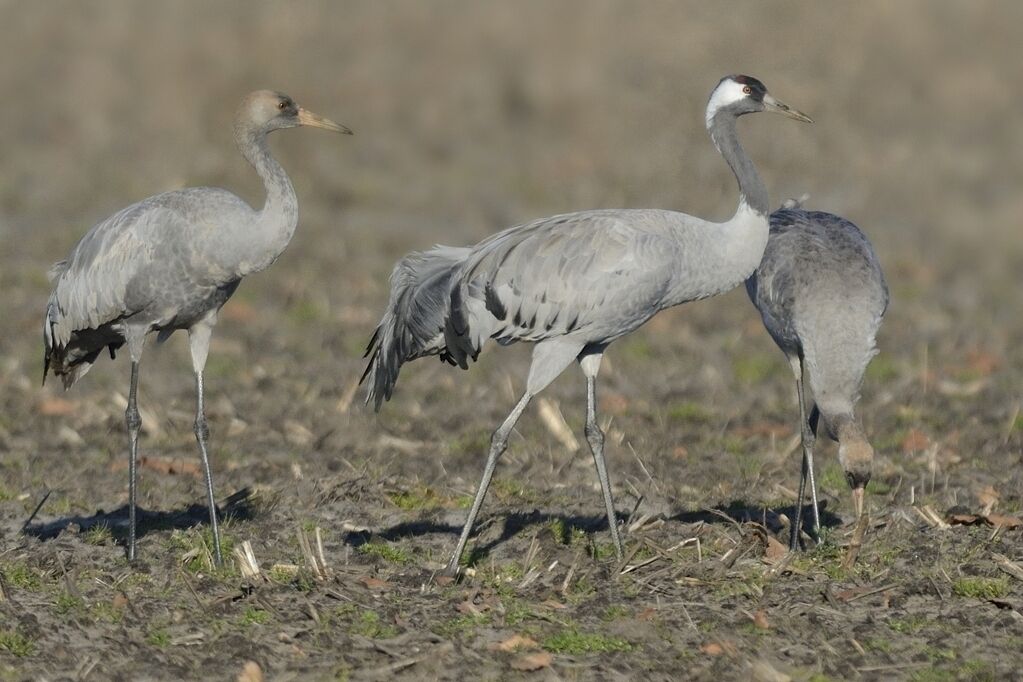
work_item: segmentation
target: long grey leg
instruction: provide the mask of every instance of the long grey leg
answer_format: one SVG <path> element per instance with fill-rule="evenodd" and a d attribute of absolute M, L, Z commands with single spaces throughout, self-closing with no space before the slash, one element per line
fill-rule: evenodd
<path fill-rule="evenodd" d="M 601 487 L 610 532 L 618 561 L 624 558 L 624 546 L 619 532 L 611 488 L 604 455 L 604 435 L 596 421 L 596 402 L 595 387 L 596 377 L 602 357 L 601 353 L 595 353 L 586 356 L 579 361 L 587 380 L 587 409 L 585 429 L 585 435 L 590 446 Z"/>
<path fill-rule="evenodd" d="M 445 575 L 453 576 L 457 574 L 460 560 L 489 486 L 499 457 L 506 450 L 508 437 L 531 399 L 532 394 L 527 390 L 505 420 L 492 435 L 489 452 L 484 471 L 471 507 L 456 547 L 444 571 Z"/>
<path fill-rule="evenodd" d="M 807 418 L 802 366 L 801 358 L 791 358 L 790 362 L 795 375 L 800 417 L 800 431 L 803 457 L 802 462 L 795 517 L 791 528 L 790 543 L 790 549 L 794 551 L 800 548 L 800 533 L 802 529 L 802 512 L 807 480 L 809 479 L 811 491 L 813 520 L 813 529 L 815 540 L 819 533 L 820 525 L 815 480 L 813 470 L 813 449 L 815 442 L 815 436 Z"/>
<path fill-rule="evenodd" d="M 131 365 L 131 375 L 127 409 L 125 415 L 129 438 L 129 525 L 127 555 L 129 563 L 136 559 L 136 517 L 137 495 L 137 461 L 138 441 L 141 424 L 141 417 L 137 405 L 137 392 L 139 373 L 139 362 L 133 358 Z"/>
<path fill-rule="evenodd" d="M 210 338 L 212 330 L 212 322 L 192 327 L 189 331 L 190 347 L 196 379 L 197 402 L 194 428 L 204 472 L 211 530 L 214 544 L 214 558 L 217 566 L 221 566 L 223 562 L 219 529 L 212 478 L 208 455 L 208 446 L 209 430 L 204 410 L 204 392 L 203 371 L 208 352 Z"/>
<path fill-rule="evenodd" d="M 820 527 L 820 521 L 817 489 L 815 478 L 815 472 L 813 464 L 813 450 L 815 446 L 818 430 L 818 426 L 820 411 L 815 403 L 808 417 L 808 436 L 807 440 L 809 444 L 810 456 L 809 455 L 808 473 L 811 496 L 814 526 L 813 527 L 815 539 L 819 539 Z"/>

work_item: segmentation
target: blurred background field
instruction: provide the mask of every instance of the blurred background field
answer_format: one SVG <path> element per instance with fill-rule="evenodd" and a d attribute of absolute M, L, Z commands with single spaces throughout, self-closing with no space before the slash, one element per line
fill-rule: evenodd
<path fill-rule="evenodd" d="M 356 131 L 344 140 L 311 129 L 276 134 L 270 142 L 300 195 L 300 226 L 290 247 L 271 269 L 246 281 L 223 311 L 207 370 L 218 494 L 253 485 L 277 490 L 285 518 L 333 519 L 302 507 L 308 480 L 368 476 L 404 490 L 425 486 L 458 499 L 474 489 L 487 439 L 522 387 L 529 348 L 492 349 L 466 374 L 427 359 L 404 369 L 395 399 L 376 417 L 353 394 L 361 353 L 386 300 L 389 270 L 398 256 L 436 243 L 469 244 L 509 225 L 560 212 L 599 207 L 662 207 L 722 220 L 735 208 L 735 181 L 706 136 L 702 114 L 711 89 L 725 73 L 755 74 L 778 97 L 815 117 L 813 127 L 763 115 L 742 120 L 741 135 L 775 202 L 807 192 L 811 208 L 843 214 L 869 234 L 886 271 L 893 299 L 860 407 L 878 453 L 872 507 L 879 512 L 932 494 L 935 507 L 976 506 L 990 486 L 1006 513 L 1021 507 L 1023 324 L 1019 291 L 1023 269 L 1023 61 L 1018 38 L 1023 5 L 1013 2 L 642 2 L 0 2 L 0 515 L 8 557 L 44 552 L 14 536 L 43 487 L 57 491 L 40 514 L 47 520 L 119 507 L 126 498 L 122 452 L 127 363 L 102 360 L 71 393 L 41 387 L 41 320 L 48 292 L 45 273 L 92 224 L 119 208 L 158 191 L 193 185 L 225 186 L 258 205 L 263 190 L 232 144 L 230 125 L 235 106 L 248 90 L 273 87 Z M 610 419 L 609 463 L 624 513 L 642 496 L 650 511 L 669 513 L 729 503 L 790 504 L 798 468 L 793 448 L 795 403 L 789 370 L 742 290 L 665 313 L 610 349 L 601 387 L 602 410 Z M 586 447 L 572 455 L 531 409 L 523 420 L 497 475 L 538 491 L 540 503 L 517 496 L 488 501 L 483 515 L 512 511 L 561 512 L 567 485 L 576 512 L 598 516 L 600 507 Z M 163 457 L 193 458 L 191 374 L 182 334 L 160 348 L 150 345 L 143 367 L 141 397 L 148 430 L 141 452 Z M 179 509 L 202 499 L 199 480 L 150 470 L 143 473 L 142 501 L 148 509 Z M 572 369 L 547 392 L 580 436 L 584 402 L 582 376 Z M 825 497 L 838 512 L 850 507 L 831 444 L 818 457 Z M 372 495 L 360 507 L 342 499 L 335 514 L 371 528 L 409 516 L 399 505 L 380 518 Z M 441 533 L 401 541 L 442 554 L 455 536 Z M 491 548 L 497 559 L 523 554 L 528 536 Z M 156 568 L 163 558 L 152 538 L 140 547 Z M 260 520 L 232 528 L 240 540 L 255 536 Z M 108 546 L 89 560 L 120 560 L 120 549 Z M 332 552 L 348 552 L 336 527 Z M 62 669 L 35 653 L 40 670 Z"/>

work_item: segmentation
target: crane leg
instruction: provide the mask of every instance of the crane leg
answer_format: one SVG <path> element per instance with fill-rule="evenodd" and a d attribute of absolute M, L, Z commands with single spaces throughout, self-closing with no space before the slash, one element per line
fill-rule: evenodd
<path fill-rule="evenodd" d="M 581 358 L 580 364 L 587 379 L 587 406 L 585 434 L 590 447 L 601 488 L 610 532 L 616 555 L 620 562 L 624 556 L 624 547 L 619 531 L 612 493 L 604 455 L 604 434 L 597 423 L 596 414 L 596 378 L 602 357 L 602 353 L 594 353 Z"/>
<path fill-rule="evenodd" d="M 808 468 L 808 474 L 811 498 L 813 517 L 813 529 L 815 534 L 819 539 L 820 527 L 820 520 L 817 489 L 813 464 L 813 449 L 816 442 L 820 412 L 816 404 L 814 404 L 810 412 L 808 419 L 808 426 L 809 430 L 808 441 L 810 444 L 810 464 Z"/>
<path fill-rule="evenodd" d="M 801 359 L 795 358 L 790 361 L 796 378 L 796 385 L 800 417 L 800 432 L 802 448 L 802 460 L 800 480 L 798 490 L 795 517 L 791 527 L 790 544 L 790 549 L 796 552 L 800 547 L 800 536 L 803 521 L 802 516 L 807 480 L 810 481 L 813 521 L 813 533 L 815 541 L 819 535 L 820 525 L 813 462 L 813 449 L 815 442 L 815 429 L 811 429 L 806 411 L 805 391 Z"/>
<path fill-rule="evenodd" d="M 579 342 L 561 337 L 541 342 L 535 345 L 525 392 L 506 419 L 493 434 L 485 468 L 472 505 L 454 552 L 443 572 L 444 575 L 453 576 L 457 575 L 460 560 L 492 478 L 497 461 L 506 448 L 508 437 L 533 396 L 540 392 L 577 358 L 584 346 Z"/>
<path fill-rule="evenodd" d="M 444 575 L 453 576 L 457 574 L 460 560 L 491 481 L 497 461 L 506 449 L 508 437 L 532 397 L 531 393 L 527 391 L 522 397 L 505 420 L 492 435 L 489 452 L 483 475 L 480 482 L 472 505 L 455 549 L 444 571 Z"/>
<path fill-rule="evenodd" d="M 132 563 L 136 558 L 136 517 L 137 495 L 137 463 L 138 441 L 141 424 L 141 416 L 137 406 L 137 392 L 139 373 L 139 361 L 133 358 L 131 365 L 131 375 L 127 409 L 125 415 L 129 438 L 129 521 L 127 551 L 127 560 Z"/>
<path fill-rule="evenodd" d="M 212 324 L 200 324 L 189 329 L 189 340 L 196 380 L 197 403 L 194 430 L 204 472 L 211 531 L 214 547 L 214 559 L 218 567 L 223 565 L 223 561 L 213 485 L 208 453 L 209 430 L 204 408 L 204 389 L 203 372 L 208 352 L 210 338 L 212 331 Z"/>

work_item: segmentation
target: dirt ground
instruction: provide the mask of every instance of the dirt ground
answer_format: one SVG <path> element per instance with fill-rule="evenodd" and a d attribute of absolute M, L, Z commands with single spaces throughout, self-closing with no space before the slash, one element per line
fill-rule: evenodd
<path fill-rule="evenodd" d="M 1023 330 L 1019 290 L 1023 261 L 1023 134 L 1019 3 L 583 3 L 202 3 L 67 2 L 0 4 L 0 510 L 0 679 L 536 679 L 971 680 L 1023 678 L 1023 460 Z M 482 470 L 487 439 L 523 388 L 529 348 L 489 348 L 468 373 L 426 359 L 404 368 L 394 400 L 374 415 L 355 392 L 361 353 L 386 300 L 389 269 L 402 253 L 437 243 L 470 244 L 507 225 L 563 211 L 599 207 L 663 207 L 723 220 L 735 206 L 735 183 L 702 128 L 705 99 L 719 77 L 732 71 L 757 75 L 779 97 L 816 118 L 814 127 L 764 115 L 743 120 L 741 134 L 775 201 L 808 192 L 811 207 L 846 215 L 867 231 L 886 270 L 893 299 L 859 408 L 878 455 L 867 497 L 870 524 L 854 561 L 851 501 L 831 443 L 821 443 L 817 460 L 826 529 L 821 547 L 795 555 L 778 551 L 793 511 L 799 464 L 794 387 L 788 367 L 741 290 L 662 314 L 608 350 L 598 389 L 618 510 L 630 555 L 623 566 L 614 559 L 593 467 L 582 434 L 585 382 L 574 368 L 541 395 L 579 441 L 575 443 L 530 406 L 501 461 L 460 581 L 437 580 Z M 128 362 L 102 360 L 72 392 L 39 385 L 46 272 L 96 220 L 141 197 L 180 186 L 216 184 L 259 203 L 261 186 L 232 146 L 229 120 L 241 95 L 271 86 L 356 130 L 351 139 L 305 129 L 275 134 L 272 145 L 295 182 L 303 215 L 292 245 L 272 268 L 246 281 L 224 309 L 206 371 L 213 465 L 230 560 L 213 571 L 192 423 L 192 379 L 184 336 L 149 347 L 142 367 L 141 560 L 130 567 L 124 557 L 127 487 L 124 417 Z M 236 551 L 250 547 L 260 574 L 246 574 Z"/>

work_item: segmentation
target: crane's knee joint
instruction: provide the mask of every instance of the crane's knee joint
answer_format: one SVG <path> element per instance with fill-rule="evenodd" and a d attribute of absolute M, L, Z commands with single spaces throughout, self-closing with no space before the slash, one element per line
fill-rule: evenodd
<path fill-rule="evenodd" d="M 584 428 L 584 432 L 587 440 L 591 448 L 595 450 L 601 449 L 604 444 L 604 435 L 600 428 L 594 423 L 588 421 Z"/>
<path fill-rule="evenodd" d="M 198 415 L 194 423 L 194 432 L 197 438 L 202 441 L 208 440 L 210 434 L 209 433 L 208 423 L 204 415 Z"/>
<path fill-rule="evenodd" d="M 127 426 L 130 431 L 137 431 L 141 426 L 142 422 L 141 415 L 136 406 L 130 404 L 125 413 L 125 417 Z"/>

